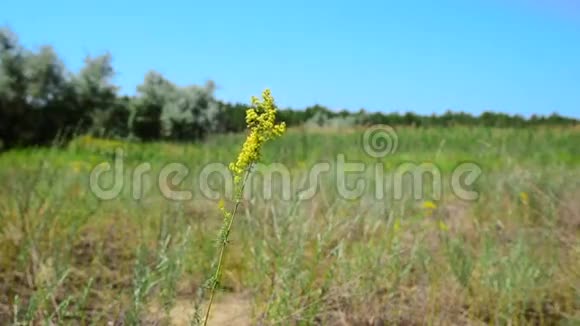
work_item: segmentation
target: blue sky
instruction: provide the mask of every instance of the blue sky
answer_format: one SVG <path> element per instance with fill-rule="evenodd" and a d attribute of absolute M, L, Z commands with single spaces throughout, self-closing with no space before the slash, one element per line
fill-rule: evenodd
<path fill-rule="evenodd" d="M 411 111 L 422 114 L 441 113 L 448 109 L 478 114 L 486 110 L 499 111 L 524 115 L 557 113 L 580 118 L 580 0 L 485 0 L 329 1 L 154 1 L 34 1 L 4 1 L 0 10 L 0 24 L 9 26 L 17 33 L 25 46 L 33 48 L 45 44 L 53 45 L 68 67 L 75 70 L 82 66 L 83 57 L 108 52 L 112 53 L 117 75 L 115 81 L 125 93 L 133 93 L 147 71 L 154 69 L 179 85 L 199 84 L 210 78 L 220 87 L 216 95 L 223 100 L 245 102 L 269 86 L 280 106 L 299 108 L 318 103 L 334 109 L 381 111 Z"/>

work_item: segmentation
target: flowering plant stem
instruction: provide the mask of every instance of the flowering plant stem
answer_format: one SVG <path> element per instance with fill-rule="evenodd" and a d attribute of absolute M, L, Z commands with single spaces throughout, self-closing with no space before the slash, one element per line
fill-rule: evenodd
<path fill-rule="evenodd" d="M 224 258 L 229 238 L 230 231 L 239 206 L 241 204 L 242 196 L 238 195 L 232 212 L 230 217 L 226 221 L 227 225 L 226 227 L 220 236 L 220 250 L 218 258 L 217 265 L 215 272 L 212 278 L 211 286 L 210 291 L 210 296 L 207 309 L 205 314 L 204 321 L 203 325 L 206 326 L 208 321 L 216 290 L 221 274 L 223 263 Z M 246 181 L 250 173 L 251 165 L 245 175 L 244 181 L 241 186 L 240 191 L 242 194 L 246 183 Z"/>
<path fill-rule="evenodd" d="M 223 202 L 220 202 L 220 210 L 222 211 L 224 218 L 218 241 L 220 248 L 215 272 L 210 280 L 210 297 L 204 320 L 203 326 L 207 325 L 211 308 L 223 266 L 223 262 L 233 221 L 243 196 L 243 191 L 248 177 L 254 164 L 260 160 L 262 146 L 268 141 L 280 136 L 285 132 L 285 122 L 276 124 L 276 113 L 277 109 L 270 90 L 266 89 L 262 95 L 263 100 L 261 102 L 258 98 L 252 97 L 252 107 L 246 111 L 246 122 L 249 132 L 236 161 L 232 162 L 229 167 L 232 172 L 234 177 L 235 197 L 235 206 L 232 212 L 226 212 Z"/>

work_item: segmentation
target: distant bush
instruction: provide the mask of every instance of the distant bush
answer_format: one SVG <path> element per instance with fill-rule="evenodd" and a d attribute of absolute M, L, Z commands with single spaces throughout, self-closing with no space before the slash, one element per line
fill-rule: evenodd
<path fill-rule="evenodd" d="M 218 129 L 216 118 L 218 114 L 219 106 L 213 95 L 214 88 L 213 83 L 209 82 L 203 87 L 194 86 L 182 87 L 176 86 L 156 72 L 149 72 L 142 85 L 138 86 L 138 94 L 133 100 L 132 112 L 129 123 L 131 134 L 142 140 L 166 139 L 171 140 L 187 140 L 198 139 Z"/>

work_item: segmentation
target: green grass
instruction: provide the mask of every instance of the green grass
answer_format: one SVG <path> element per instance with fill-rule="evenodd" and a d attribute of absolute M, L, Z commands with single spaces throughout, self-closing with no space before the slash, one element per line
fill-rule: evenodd
<path fill-rule="evenodd" d="M 500 129 L 460 128 L 405 129 L 398 129 L 398 150 L 381 161 L 386 177 L 404 163 L 432 162 L 442 171 L 445 185 L 442 198 L 434 200 L 428 191 L 422 200 L 415 200 L 408 194 L 394 201 L 387 186 L 385 199 L 375 201 L 371 191 L 352 201 L 339 198 L 334 171 L 322 176 L 317 194 L 309 200 L 265 200 L 257 193 L 241 205 L 231 238 L 215 313 L 220 313 L 220 299 L 243 298 L 249 306 L 244 321 L 254 324 L 338 325 L 343 320 L 354 325 L 380 321 L 389 324 L 552 324 L 571 325 L 580 322 L 580 135 L 579 129 Z M 206 302 L 196 294 L 209 275 L 216 252 L 215 239 L 222 221 L 216 200 L 204 198 L 197 187 L 199 171 L 207 164 L 234 160 L 244 135 L 220 135 L 198 144 L 124 143 L 81 137 L 64 148 L 23 149 L 0 154 L 0 324 L 102 324 L 114 320 L 143 325 L 147 322 L 177 323 L 193 316 L 196 306 Z M 308 168 L 319 162 L 335 162 L 338 154 L 344 154 L 347 160 L 375 164 L 380 161 L 365 154 L 362 144 L 363 130 L 293 130 L 264 147 L 263 163 L 284 163 L 297 183 L 307 176 Z M 100 201 L 89 189 L 89 169 L 104 161 L 112 162 L 117 147 L 125 148 L 125 185 L 121 195 L 112 201 Z M 192 171 L 179 187 L 194 190 L 193 200 L 179 202 L 165 199 L 157 188 L 154 176 L 166 163 L 183 162 Z M 463 161 L 476 162 L 483 172 L 475 187 L 481 195 L 474 203 L 460 200 L 450 191 L 447 181 L 454 168 Z M 131 169 L 144 162 L 151 163 L 150 188 L 138 199 L 133 199 Z M 370 172 L 364 176 L 373 190 L 375 180 Z M 273 189 L 281 189 L 280 179 L 274 178 Z M 425 202 L 433 202 L 436 208 L 425 208 Z M 216 189 L 222 191 L 224 186 L 217 182 Z"/>

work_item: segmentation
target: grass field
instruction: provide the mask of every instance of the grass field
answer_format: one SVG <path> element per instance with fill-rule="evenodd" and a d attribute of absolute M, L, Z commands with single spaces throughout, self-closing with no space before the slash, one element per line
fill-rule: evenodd
<path fill-rule="evenodd" d="M 580 129 L 503 129 L 454 127 L 450 128 L 397 128 L 398 147 L 380 159 L 365 154 L 363 130 L 293 129 L 264 147 L 263 164 L 279 163 L 291 174 L 290 199 L 278 195 L 289 187 L 276 177 L 268 184 L 275 198 L 264 198 L 259 180 L 250 189 L 255 190 L 242 204 L 232 232 L 221 285 L 210 324 L 219 325 L 380 325 L 384 324 L 477 325 L 580 325 Z M 203 307 L 207 296 L 200 292 L 216 257 L 216 238 L 222 221 L 217 198 L 207 198 L 198 187 L 204 166 L 233 161 L 243 141 L 244 135 L 220 135 L 198 144 L 153 143 L 143 144 L 79 137 L 66 146 L 16 150 L 0 154 L 0 324 L 70 324 L 74 325 L 137 324 L 145 325 L 190 324 L 197 307 Z M 346 179 L 352 189 L 356 178 L 367 181 L 365 191 L 356 198 L 344 198 L 339 192 L 340 180 L 335 169 L 321 176 L 315 194 L 304 200 L 295 195 L 313 167 L 325 161 L 334 167 L 341 153 L 348 162 L 358 162 L 373 169 Z M 419 199 L 413 196 L 412 180 L 404 177 L 402 197 L 394 198 L 392 183 L 386 182 L 383 199 L 376 199 L 376 166 L 388 180 L 402 166 L 417 166 L 424 163 L 442 174 L 436 185 L 429 180 Z M 112 200 L 101 200 L 90 190 L 90 173 L 98 163 L 112 162 L 117 148 L 124 149 L 124 183 L 121 193 Z M 463 200 L 454 193 L 449 181 L 458 164 L 470 161 L 481 169 L 481 175 L 470 188 L 480 194 L 477 200 Z M 190 172 L 180 185 L 159 185 L 157 176 L 168 163 L 183 163 Z M 142 193 L 135 193 L 133 170 L 144 163 L 151 164 Z M 191 200 L 170 200 L 163 195 L 163 188 L 191 191 Z M 220 194 L 227 188 L 216 178 L 211 184 Z M 434 196 L 434 187 L 441 187 L 441 197 Z"/>

